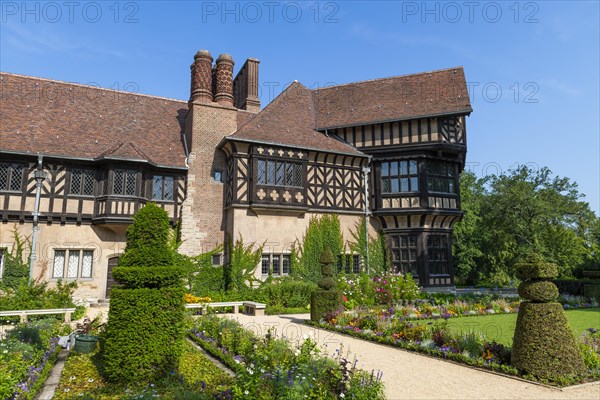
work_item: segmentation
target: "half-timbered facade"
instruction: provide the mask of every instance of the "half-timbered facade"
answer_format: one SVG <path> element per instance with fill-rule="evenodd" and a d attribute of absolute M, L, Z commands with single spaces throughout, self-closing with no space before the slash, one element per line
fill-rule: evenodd
<path fill-rule="evenodd" d="M 198 255 L 234 237 L 265 245 L 265 253 L 255 276 L 290 273 L 289 252 L 294 241 L 301 238 L 312 215 L 338 213 L 346 239 L 360 217 L 369 212 L 372 231 L 384 231 L 395 270 L 412 273 L 422 286 L 452 286 L 451 226 L 461 217 L 458 177 L 463 168 L 466 152 L 466 118 L 471 111 L 462 67 L 310 90 L 296 81 L 261 111 L 258 96 L 258 59 L 248 59 L 233 79 L 234 62 L 229 55 L 221 55 L 215 62 L 208 51 L 199 51 L 191 67 L 191 92 L 187 102 L 1 73 L 0 182 L 0 250 L 12 247 L 14 229 L 31 236 L 35 216 L 36 178 L 42 177 L 34 277 L 47 280 L 78 279 L 80 297 L 108 298 L 112 280 L 110 272 L 124 248 L 126 229 L 136 211 L 150 200 L 166 209 L 174 226 L 179 222 L 183 241 L 181 252 Z M 360 260 L 349 260 L 359 270 Z M 217 261 L 226 263 L 227 253 Z"/>

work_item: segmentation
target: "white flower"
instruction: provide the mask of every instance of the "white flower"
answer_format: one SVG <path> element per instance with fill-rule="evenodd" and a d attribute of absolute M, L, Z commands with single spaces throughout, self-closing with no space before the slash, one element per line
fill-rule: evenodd
<path fill-rule="evenodd" d="M 76 380 L 76 377 L 74 376 L 70 376 L 69 380 L 72 381 Z"/>
<path fill-rule="evenodd" d="M 70 389 L 69 388 L 65 388 L 64 391 L 66 393 L 70 391 Z"/>
<path fill-rule="evenodd" d="M 90 383 L 94 382 L 94 379 L 93 378 L 89 378 L 88 381 Z"/>
<path fill-rule="evenodd" d="M 345 397 L 344 393 L 341 393 L 340 396 L 340 398 L 344 398 Z"/>
<path fill-rule="evenodd" d="M 244 394 L 247 395 L 249 394 L 249 391 L 247 390 L 245 390 Z"/>

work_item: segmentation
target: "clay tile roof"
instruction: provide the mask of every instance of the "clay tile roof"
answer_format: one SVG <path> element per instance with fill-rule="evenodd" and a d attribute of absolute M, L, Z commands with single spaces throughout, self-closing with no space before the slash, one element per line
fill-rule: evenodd
<path fill-rule="evenodd" d="M 355 154 L 359 155 L 363 154 L 351 145 L 321 133 L 315 130 L 315 114 L 312 94 L 306 87 L 297 82 L 293 82 L 286 89 L 258 114 L 250 119 L 228 138 L 301 147 L 320 150 Z"/>
<path fill-rule="evenodd" d="M 457 67 L 448 69 L 353 83 L 312 90 L 316 112 L 316 128 L 322 129 L 416 118 L 429 116 L 468 113 L 472 112 L 463 67 Z"/>
<path fill-rule="evenodd" d="M 0 72 L 0 86 L 2 95 L 0 99 L 0 151 L 27 152 L 67 157 L 97 159 L 102 158 L 123 158 L 148 161 L 160 166 L 173 167 L 185 167 L 185 153 L 181 138 L 187 103 L 182 101 L 129 93 Z"/>

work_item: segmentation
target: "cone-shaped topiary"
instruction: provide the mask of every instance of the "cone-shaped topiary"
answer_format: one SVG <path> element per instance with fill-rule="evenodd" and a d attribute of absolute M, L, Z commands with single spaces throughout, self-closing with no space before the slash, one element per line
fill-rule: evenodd
<path fill-rule="evenodd" d="M 536 254 L 528 257 L 525 263 L 516 265 L 517 277 L 524 280 L 518 288 L 519 295 L 527 299 L 520 304 L 514 336 L 511 357 L 511 364 L 523 372 L 531 374 L 538 377 L 551 380 L 565 376 L 578 374 L 584 372 L 584 364 L 573 335 L 570 330 L 561 303 L 553 302 L 558 296 L 558 288 L 549 280 L 557 274 L 557 269 L 555 265 L 545 263 Z"/>
<path fill-rule="evenodd" d="M 139 210 L 127 232 L 128 242 L 124 253 L 119 260 L 119 264 L 112 272 L 119 285 L 111 290 L 111 298 L 103 352 L 106 376 L 113 382 L 128 383 L 143 383 L 157 380 L 173 372 L 183 348 L 185 306 L 183 298 L 185 292 L 182 281 L 183 269 L 172 265 L 177 256 L 174 249 L 169 245 L 170 230 L 168 216 L 164 210 L 151 202 Z"/>
<path fill-rule="evenodd" d="M 342 303 L 341 300 L 341 293 L 333 289 L 336 283 L 333 277 L 334 269 L 334 264 L 336 260 L 327 247 L 323 252 L 320 258 L 322 278 L 318 283 L 319 289 L 313 292 L 311 298 L 311 320 L 318 323 L 324 316 L 324 315 L 340 308 Z"/>

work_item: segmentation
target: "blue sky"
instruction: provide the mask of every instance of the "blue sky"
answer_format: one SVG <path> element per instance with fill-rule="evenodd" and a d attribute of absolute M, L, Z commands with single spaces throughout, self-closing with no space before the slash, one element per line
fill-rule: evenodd
<path fill-rule="evenodd" d="M 556 174 L 576 181 L 595 212 L 600 215 L 600 60 L 599 1 L 458 1 L 454 2 L 394 1 L 324 1 L 320 2 L 254 1 L 241 2 L 143 1 L 116 2 L 71 1 L 38 2 L 2 1 L 1 6 L 0 67 L 3 71 L 186 100 L 189 95 L 189 66 L 197 49 L 209 49 L 215 58 L 221 53 L 231 53 L 239 68 L 248 56 L 260 59 L 261 100 L 264 106 L 294 79 L 309 87 L 315 87 L 464 65 L 474 111 L 468 121 L 468 148 L 467 167 L 481 176 L 507 170 L 517 165 L 547 166 Z"/>

